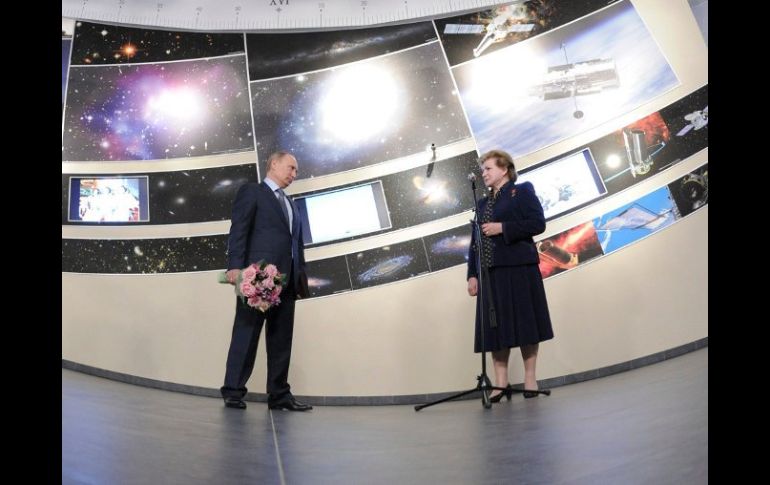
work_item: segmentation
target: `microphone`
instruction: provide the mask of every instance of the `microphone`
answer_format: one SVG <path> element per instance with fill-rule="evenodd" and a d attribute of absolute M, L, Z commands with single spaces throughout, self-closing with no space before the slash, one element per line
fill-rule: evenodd
<path fill-rule="evenodd" d="M 469 173 L 468 172 L 467 179 L 471 182 L 472 188 L 474 191 L 476 187 L 475 182 L 477 177 L 476 176 L 473 172 Z"/>
<path fill-rule="evenodd" d="M 432 175 L 436 159 L 436 147 L 434 143 L 431 143 L 430 147 L 429 147 L 432 152 L 431 160 L 427 167 L 426 176 L 426 178 L 428 178 Z"/>

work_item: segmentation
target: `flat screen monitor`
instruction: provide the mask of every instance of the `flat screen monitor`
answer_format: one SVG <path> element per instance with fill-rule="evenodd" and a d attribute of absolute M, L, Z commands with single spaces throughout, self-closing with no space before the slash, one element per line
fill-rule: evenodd
<path fill-rule="evenodd" d="M 607 193 L 607 189 L 602 180 L 589 148 L 580 151 L 546 163 L 532 169 L 523 171 L 518 178 L 517 183 L 531 182 L 544 210 L 545 218 L 549 219 L 573 210 L 594 200 Z"/>
<path fill-rule="evenodd" d="M 381 180 L 368 183 L 299 197 L 294 200 L 303 216 L 303 238 L 306 245 L 316 244 L 354 237 L 391 228 L 392 226 L 383 190 Z"/>
<path fill-rule="evenodd" d="M 68 221 L 79 223 L 126 223 L 149 222 L 148 176 L 70 176 L 69 193 L 69 204 Z"/>

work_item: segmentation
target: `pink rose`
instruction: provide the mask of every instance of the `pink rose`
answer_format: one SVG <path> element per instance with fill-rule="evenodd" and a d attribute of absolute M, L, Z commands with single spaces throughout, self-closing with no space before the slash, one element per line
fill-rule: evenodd
<path fill-rule="evenodd" d="M 255 277 L 256 277 L 257 271 L 254 267 L 254 265 L 251 265 L 242 271 L 242 277 L 243 281 L 250 281 L 248 282 L 254 281 Z"/>
<path fill-rule="evenodd" d="M 272 264 L 268 264 L 263 270 L 268 277 L 269 278 L 274 278 L 278 273 L 276 266 Z"/>
<path fill-rule="evenodd" d="M 245 282 L 242 282 L 240 288 L 241 294 L 242 294 L 247 297 L 253 297 L 255 296 L 257 292 L 257 288 L 247 281 L 243 281 Z"/>

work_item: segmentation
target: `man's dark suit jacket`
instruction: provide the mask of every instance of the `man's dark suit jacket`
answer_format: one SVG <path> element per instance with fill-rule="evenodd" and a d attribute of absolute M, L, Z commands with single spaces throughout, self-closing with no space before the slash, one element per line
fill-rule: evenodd
<path fill-rule="evenodd" d="M 244 185 L 239 189 L 233 205 L 231 227 L 228 242 L 228 262 L 227 269 L 242 269 L 253 263 L 263 260 L 267 263 L 275 264 L 280 272 L 292 276 L 294 289 L 300 297 L 306 297 L 305 261 L 300 216 L 293 201 L 287 196 L 293 211 L 293 227 L 291 232 L 278 200 L 271 188 L 263 182 L 258 184 L 252 182 Z"/>
<path fill-rule="evenodd" d="M 536 195 L 533 185 L 528 181 L 518 185 L 508 181 L 501 189 L 493 208 L 491 222 L 502 222 L 502 234 L 491 237 L 492 245 L 492 266 L 513 266 L 539 263 L 539 256 L 532 237 L 545 231 L 545 221 L 543 209 Z M 469 253 L 467 278 L 478 276 L 476 256 L 476 239 L 474 230 L 472 237 Z M 478 214 L 483 214 L 488 200 L 488 196 L 479 201 Z"/>

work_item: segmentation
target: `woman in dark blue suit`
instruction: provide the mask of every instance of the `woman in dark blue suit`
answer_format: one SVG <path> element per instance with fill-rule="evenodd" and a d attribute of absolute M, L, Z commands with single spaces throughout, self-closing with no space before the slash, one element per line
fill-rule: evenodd
<path fill-rule="evenodd" d="M 481 315 L 481 299 L 477 297 L 475 352 L 492 351 L 496 383 L 498 387 L 510 387 L 508 380 L 508 364 L 511 347 L 520 347 L 525 370 L 524 389 L 537 391 L 536 364 L 539 342 L 554 338 L 542 277 L 539 268 L 539 257 L 532 237 L 545 231 L 544 212 L 531 182 L 516 184 L 517 175 L 511 155 L 501 150 L 492 150 L 481 156 L 479 161 L 485 185 L 490 189 L 489 196 L 481 199 L 477 209 L 481 221 L 483 266 L 488 267 L 489 281 L 484 285 L 483 292 L 490 292 L 496 311 L 496 327 L 490 325 L 488 296 L 484 293 L 484 315 Z M 475 297 L 478 293 L 477 243 L 474 231 L 469 252 L 467 277 L 469 295 Z M 511 391 L 493 391 L 490 401 L 497 402 L 504 396 L 511 398 Z M 524 397 L 536 397 L 537 393 L 524 391 Z M 484 324 L 484 338 L 482 343 L 480 325 Z"/>

